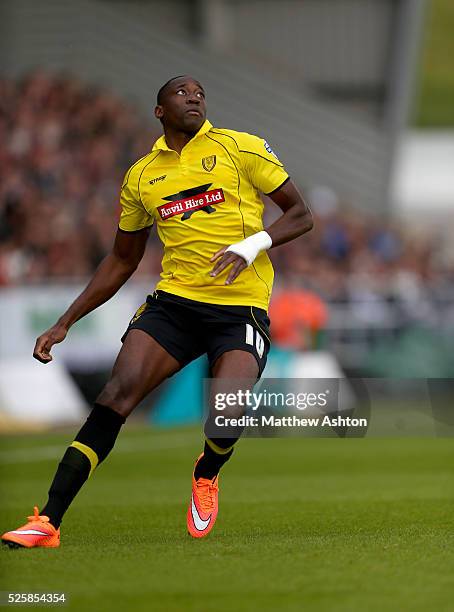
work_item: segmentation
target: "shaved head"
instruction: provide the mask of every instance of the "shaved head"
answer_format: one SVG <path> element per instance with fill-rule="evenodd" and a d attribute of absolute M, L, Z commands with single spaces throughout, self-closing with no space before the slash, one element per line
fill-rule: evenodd
<path fill-rule="evenodd" d="M 162 85 L 157 94 L 157 104 L 162 105 L 167 90 L 170 85 L 175 81 L 181 79 L 189 79 L 196 82 L 201 86 L 199 81 L 188 75 L 180 75 L 171 78 L 166 82 Z"/>
<path fill-rule="evenodd" d="M 181 78 L 183 78 L 187 75 L 180 75 L 171 78 L 162 85 L 157 94 L 157 103 L 158 105 L 162 104 L 165 93 L 166 88 L 175 80 Z"/>

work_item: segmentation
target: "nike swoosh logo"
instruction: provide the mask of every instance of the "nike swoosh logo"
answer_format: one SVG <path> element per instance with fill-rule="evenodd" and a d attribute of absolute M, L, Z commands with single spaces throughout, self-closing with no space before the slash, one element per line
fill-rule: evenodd
<path fill-rule="evenodd" d="M 39 535 L 46 536 L 50 535 L 48 533 L 37 530 L 29 529 L 31 530 L 16 530 L 9 532 L 11 533 L 21 535 Z"/>
<path fill-rule="evenodd" d="M 210 523 L 211 519 L 211 514 L 208 519 L 204 520 L 200 517 L 195 504 L 193 494 L 191 500 L 191 510 L 193 521 L 195 526 L 198 531 L 202 531 L 206 529 Z"/>

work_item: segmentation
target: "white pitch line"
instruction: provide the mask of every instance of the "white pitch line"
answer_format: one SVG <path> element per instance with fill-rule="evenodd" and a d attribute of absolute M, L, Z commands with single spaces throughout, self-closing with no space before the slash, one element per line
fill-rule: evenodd
<path fill-rule="evenodd" d="M 158 438 L 154 439 L 150 437 L 120 441 L 113 451 L 113 454 L 148 451 L 152 452 L 193 445 L 195 440 L 184 436 L 180 436 L 165 440 Z M 58 459 L 62 456 L 68 445 L 63 444 L 59 445 L 47 446 L 23 449 L 14 449 L 8 452 L 0 452 L 0 464 L 12 464 L 29 463 L 51 459 Z M 203 442 L 202 435 L 199 443 Z"/>

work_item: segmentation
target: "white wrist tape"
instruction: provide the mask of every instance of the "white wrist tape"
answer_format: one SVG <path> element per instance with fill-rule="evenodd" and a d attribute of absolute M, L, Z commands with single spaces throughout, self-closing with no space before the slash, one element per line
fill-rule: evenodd
<path fill-rule="evenodd" d="M 272 245 L 272 239 L 266 231 L 261 231 L 237 243 L 230 245 L 226 250 L 226 252 L 232 252 L 242 257 L 246 262 L 249 267 L 252 263 L 261 251 L 269 249 Z"/>

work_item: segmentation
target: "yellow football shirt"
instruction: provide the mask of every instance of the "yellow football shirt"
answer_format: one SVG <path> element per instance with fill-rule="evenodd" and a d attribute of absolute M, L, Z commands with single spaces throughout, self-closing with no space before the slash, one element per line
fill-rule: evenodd
<path fill-rule="evenodd" d="M 222 247 L 235 243 L 263 229 L 263 203 L 258 192 L 268 194 L 279 188 L 289 177 L 283 166 L 263 139 L 247 133 L 215 128 L 206 120 L 197 133 L 184 147 L 180 154 L 168 147 L 163 135 L 156 141 L 151 152 L 135 163 L 127 172 L 121 192 L 121 212 L 119 227 L 125 231 L 136 231 L 156 223 L 158 234 L 164 248 L 161 278 L 156 288 L 186 298 L 212 304 L 256 306 L 267 310 L 273 283 L 273 268 L 266 252 L 261 252 L 253 263 L 239 274 L 231 285 L 225 285 L 228 269 L 213 278 L 209 274 L 214 264 L 209 261 L 212 255 Z"/>

